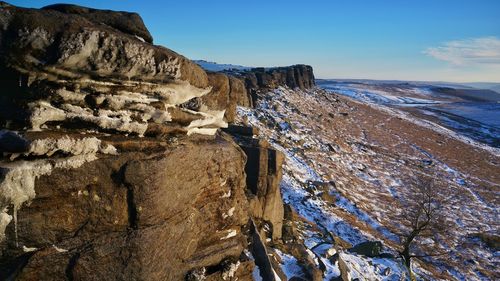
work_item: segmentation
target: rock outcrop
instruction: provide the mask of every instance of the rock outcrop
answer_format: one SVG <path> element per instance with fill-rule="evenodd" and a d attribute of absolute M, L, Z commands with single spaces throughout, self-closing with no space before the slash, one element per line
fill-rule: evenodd
<path fill-rule="evenodd" d="M 246 107 L 252 107 L 254 103 L 259 99 L 259 96 L 270 90 L 281 86 L 285 86 L 291 88 L 308 89 L 315 86 L 315 81 L 312 66 L 299 64 L 286 67 L 265 68 L 263 67 L 248 69 L 250 70 L 244 69 L 240 70 L 236 69 L 223 71 L 228 75 L 243 82 L 245 86 L 246 91 L 237 91 L 238 95 L 237 104 Z"/>
<path fill-rule="evenodd" d="M 269 238 L 276 239 L 282 239 L 282 234 L 284 211 L 283 203 L 280 191 L 280 185 L 282 174 L 282 167 L 284 160 L 284 155 L 270 146 L 268 142 L 253 138 L 253 134 L 258 134 L 250 127 L 236 126 L 232 125 L 227 130 L 232 134 L 247 156 L 247 160 L 245 170 L 247 177 L 246 182 L 249 193 L 249 200 L 251 215 L 256 219 L 256 223 L 262 228 L 263 224 L 268 224 L 269 228 Z"/>
<path fill-rule="evenodd" d="M 21 8 L 2 3 L 0 7 L 0 77 L 3 88 L 0 97 L 0 147 L 2 154 L 0 161 L 0 279 L 33 280 L 182 280 L 201 270 L 208 280 L 250 280 L 254 262 L 242 252 L 247 246 L 247 229 L 250 216 L 246 194 L 245 154 L 227 135 L 217 131 L 234 118 L 238 93 L 247 93 L 242 82 L 221 74 L 208 74 L 188 59 L 168 49 L 150 44 L 153 40 L 138 15 L 121 12 L 103 11 L 68 5 L 55 5 L 39 10 Z"/>
<path fill-rule="evenodd" d="M 249 71 L 243 73 L 247 88 L 256 90 L 265 88 L 266 89 L 272 89 L 281 86 L 287 86 L 293 89 L 294 88 L 307 89 L 312 87 L 315 85 L 315 81 L 312 67 L 307 65 L 295 65 L 287 67 L 267 68 L 254 68 Z"/>
<path fill-rule="evenodd" d="M 114 29 L 115 23 L 99 22 L 100 16 L 116 20 L 131 29 L 136 28 L 133 24 L 119 19 L 128 16 L 118 12 L 116 17 L 103 16 L 111 11 L 81 13 L 73 12 L 78 8 L 34 10 L 8 6 L 0 9 L 0 74 L 5 92 L 1 97 L 0 122 L 4 128 L 17 129 L 26 127 L 36 130 L 46 127 L 60 126 L 65 128 L 77 126 L 86 128 L 90 126 L 103 131 L 115 131 L 140 135 L 156 135 L 179 131 L 187 133 L 215 134 L 215 128 L 227 126 L 223 118 L 227 109 L 228 116 L 234 116 L 234 107 L 229 107 L 226 99 L 211 99 L 210 106 L 199 102 L 194 106 L 189 106 L 190 102 L 211 92 L 214 87 L 210 86 L 207 74 L 197 65 L 184 57 L 166 48 L 152 45 L 131 34 L 122 32 L 128 28 Z"/>
<path fill-rule="evenodd" d="M 24 9 L 0 2 L 0 153 L 0 280 L 251 280 L 255 264 L 265 264 L 261 275 L 272 276 L 276 270 L 270 262 L 251 255 L 256 246 L 265 254 L 268 241 L 279 243 L 282 237 L 283 207 L 280 190 L 282 154 L 267 143 L 254 138 L 255 129 L 228 125 L 236 119 L 236 105 L 250 107 L 254 104 L 250 94 L 264 88 L 282 86 L 306 88 L 315 84 L 311 68 L 306 66 L 294 66 L 290 68 L 256 69 L 244 74 L 207 73 L 188 59 L 164 47 L 152 45 L 153 39 L 139 16 L 133 13 L 108 11 L 63 4 L 48 6 L 42 9 Z"/>

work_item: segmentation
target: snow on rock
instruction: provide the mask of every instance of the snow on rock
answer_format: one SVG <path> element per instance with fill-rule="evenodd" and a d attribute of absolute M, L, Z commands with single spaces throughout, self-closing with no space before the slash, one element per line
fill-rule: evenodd
<path fill-rule="evenodd" d="M 231 280 L 231 278 L 233 278 L 240 265 L 240 261 L 235 262 L 237 263 L 231 263 L 228 268 L 223 271 L 222 274 L 222 279 L 225 280 Z"/>
<path fill-rule="evenodd" d="M 227 235 L 223 237 L 220 238 L 220 240 L 223 240 L 231 238 L 236 236 L 237 234 L 237 230 L 233 229 L 231 229 L 227 231 Z"/>
<path fill-rule="evenodd" d="M 227 212 L 228 213 L 223 213 L 222 217 L 225 219 L 229 217 L 233 216 L 235 209 L 235 207 L 230 208 Z"/>
<path fill-rule="evenodd" d="M 193 120 L 186 128 L 187 130 L 187 135 L 190 135 L 196 133 L 198 134 L 213 135 L 215 134 L 218 128 L 227 128 L 228 124 L 223 120 L 224 116 L 225 110 L 219 111 L 209 110 L 205 107 L 202 107 L 200 111 L 201 112 L 189 111 L 190 113 L 198 115 L 202 117 L 202 119 Z"/>
<path fill-rule="evenodd" d="M 138 39 L 140 41 L 144 43 L 146 42 L 142 37 L 135 35 L 133 36 Z"/>
<path fill-rule="evenodd" d="M 119 110 L 125 108 L 126 105 L 131 104 L 137 103 L 142 104 L 148 104 L 159 101 L 159 99 L 145 94 L 133 92 L 125 91 L 120 91 L 116 94 L 112 95 L 101 95 L 97 98 L 101 103 L 105 101 L 109 107 L 115 110 Z"/>
<path fill-rule="evenodd" d="M 17 212 L 25 202 L 28 202 L 35 197 L 35 186 L 34 188 L 35 179 L 43 175 L 46 175 L 51 173 L 53 167 L 51 163 L 43 160 L 29 162 L 25 161 L 20 161 L 12 163 L 0 163 L 0 171 L 3 176 L 3 180 L 0 184 L 0 208 L 5 212 L 8 206 L 13 205 L 13 218 L 16 225 L 16 241 L 17 239 Z M 1 236 L 4 237 L 6 223 L 3 229 L 0 229 Z M 6 213 L 2 213 L 2 217 L 5 217 Z"/>
<path fill-rule="evenodd" d="M 55 250 L 60 253 L 68 252 L 68 250 L 60 248 L 55 245 L 52 245 Z"/>
<path fill-rule="evenodd" d="M 11 215 L 8 214 L 8 207 L 4 207 L 3 210 L 0 211 L 0 241 L 4 241 L 3 240 L 5 237 L 5 230 L 7 226 L 12 220 L 13 219 Z"/>
<path fill-rule="evenodd" d="M 28 247 L 24 246 L 22 247 L 24 252 L 26 253 L 28 252 L 32 252 L 38 250 L 38 248 L 34 247 Z"/>
<path fill-rule="evenodd" d="M 213 87 L 201 88 L 195 87 L 188 82 L 179 80 L 164 84 L 156 84 L 145 82 L 139 84 L 133 82 L 125 83 L 121 86 L 132 88 L 137 91 L 129 90 L 120 90 L 109 94 L 112 88 L 120 85 L 110 82 L 86 80 L 80 82 L 92 84 L 102 94 L 91 97 L 98 106 L 105 104 L 105 108 L 98 109 L 83 107 L 87 94 L 79 91 L 69 91 L 66 87 L 56 90 L 56 94 L 66 103 L 56 107 L 48 101 L 40 100 L 29 104 L 32 113 L 29 119 L 32 131 L 40 131 L 49 122 L 83 121 L 91 123 L 104 130 L 113 130 L 126 133 L 134 133 L 141 136 L 148 130 L 148 121 L 160 124 L 167 124 L 174 121 L 167 108 L 176 107 L 194 98 L 202 97 L 211 91 Z M 227 127 L 227 123 L 223 120 L 225 110 L 210 110 L 203 104 L 199 111 L 193 111 L 178 107 L 182 111 L 199 116 L 199 119 L 194 120 L 185 128 L 188 135 L 196 134 L 214 135 L 219 127 Z M 64 84 L 66 81 L 58 81 Z"/>
<path fill-rule="evenodd" d="M 339 262 L 344 264 L 346 268 L 345 269 L 349 280 L 392 280 L 397 281 L 402 279 L 404 280 L 408 273 L 403 268 L 400 263 L 396 260 L 375 258 L 371 259 L 361 256 L 341 252 L 339 255 Z"/>
<path fill-rule="evenodd" d="M 41 131 L 41 126 L 50 121 L 62 121 L 66 119 L 66 114 L 64 111 L 53 106 L 49 103 L 45 101 L 40 101 L 29 104 L 33 109 L 30 119 L 31 126 L 34 131 Z"/>
<path fill-rule="evenodd" d="M 175 81 L 175 82 L 168 84 L 156 87 L 155 89 L 165 101 L 165 103 L 172 105 L 178 105 L 188 101 L 194 98 L 201 97 L 209 93 L 212 89 L 212 87 L 203 88 L 199 88 L 192 85 L 186 81 Z"/>
<path fill-rule="evenodd" d="M 302 268 L 297 260 L 294 256 L 284 253 L 281 251 L 277 249 L 275 249 L 275 251 L 279 256 L 281 260 L 281 268 L 283 272 L 286 276 L 288 280 L 295 276 L 298 277 L 305 277 Z"/>
<path fill-rule="evenodd" d="M 61 120 L 70 119 L 75 119 L 92 123 L 103 129 L 111 129 L 122 132 L 135 133 L 141 136 L 145 133 L 148 127 L 148 123 L 141 123 L 132 120 L 132 112 L 125 110 L 114 111 L 101 109 L 98 112 L 97 116 L 90 110 L 82 107 L 68 104 L 65 104 L 61 107 L 66 110 L 65 117 Z"/>
<path fill-rule="evenodd" d="M 0 224 L 0 241 L 4 239 L 5 235 L 5 229 L 13 218 L 16 227 L 16 240 L 17 238 L 17 212 L 25 203 L 29 203 L 36 196 L 35 187 L 35 180 L 41 176 L 50 175 L 53 169 L 75 169 L 86 163 L 97 159 L 96 153 L 113 154 L 117 154 L 116 148 L 109 144 L 102 148 L 100 139 L 94 138 L 73 139 L 66 136 L 59 139 L 54 139 L 50 138 L 34 140 L 30 145 L 29 150 L 25 155 L 44 156 L 50 156 L 59 151 L 72 156 L 68 157 L 27 161 L 23 160 L 15 161 L 0 161 L 0 173 L 2 176 L 2 181 L 0 185 Z M 13 205 L 13 216 L 8 214 L 8 207 Z"/>
<path fill-rule="evenodd" d="M 65 135 L 64 137 L 56 139 L 51 138 L 39 139 L 35 140 L 31 142 L 29 151 L 25 153 L 26 156 L 30 155 L 39 156 L 43 155 L 50 156 L 57 152 L 61 152 L 73 155 L 79 155 L 83 154 L 96 153 L 100 151 L 101 147 L 101 140 L 94 137 L 89 138 L 77 139 L 73 139 Z"/>

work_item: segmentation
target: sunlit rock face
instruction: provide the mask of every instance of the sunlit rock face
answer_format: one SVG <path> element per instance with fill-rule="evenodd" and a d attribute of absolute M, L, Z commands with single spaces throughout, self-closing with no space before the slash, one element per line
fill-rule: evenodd
<path fill-rule="evenodd" d="M 234 118 L 236 105 L 231 85 L 239 92 L 245 90 L 241 83 L 233 82 L 225 75 L 208 76 L 206 72 L 186 58 L 166 48 L 150 44 L 153 39 L 137 14 L 97 10 L 69 5 L 53 5 L 40 10 L 20 8 L 1 2 L 0 10 L 0 153 L 0 279 L 33 280 L 182 280 L 195 268 L 213 267 L 207 275 L 246 279 L 251 275 L 254 263 L 242 254 L 247 245 L 245 226 L 249 220 L 244 167 L 247 157 L 230 138 L 217 131 Z"/>
<path fill-rule="evenodd" d="M 300 65 L 284 68 L 254 69 L 246 73 L 208 73 L 188 59 L 166 48 L 152 44 L 153 39 L 138 14 L 93 9 L 71 5 L 59 4 L 39 9 L 24 9 L 0 1 L 0 196 L 0 280 L 254 280 L 273 280 L 284 275 L 275 259 L 273 247 L 282 243 L 284 208 L 280 188 L 284 155 L 256 136 L 252 127 L 228 125 L 237 121 L 236 106 L 253 107 L 255 92 L 279 86 L 306 88 L 315 86 L 311 67 Z M 293 248 L 307 254 L 303 245 L 298 243 Z"/>
<path fill-rule="evenodd" d="M 53 156 L 31 161 L 22 160 L 3 163 L 2 172 L 5 176 L 2 185 L 2 201 L 11 200 L 16 211 L 16 223 L 7 224 L 1 250 L 2 274 L 14 273 L 13 256 L 27 260 L 16 280 L 28 280 L 45 276 L 50 280 L 71 276 L 76 280 L 100 279 L 179 280 L 192 268 L 217 264 L 228 257 L 239 257 L 246 244 L 242 229 L 248 220 L 245 190 L 244 163 L 245 157 L 231 141 L 221 137 L 213 139 L 193 136 L 173 143 L 144 142 L 138 139 L 121 140 L 111 139 L 106 145 L 113 145 L 119 154 L 110 153 L 102 143 L 96 144 L 96 138 L 83 138 L 73 142 L 74 146 L 85 145 L 89 148 L 69 151 L 81 154 L 73 156 Z M 51 145 L 52 150 L 64 151 L 65 146 Z M 13 213 L 9 209 L 6 215 Z M 9 208 L 10 204 L 2 206 Z"/>
<path fill-rule="evenodd" d="M 184 57 L 166 48 L 150 44 L 149 34 L 137 15 L 94 10 L 75 6 L 57 5 L 40 10 L 19 8 L 11 6 L 3 7 L 0 11 L 0 42 L 1 62 L 0 69 L 2 84 L 5 90 L 1 97 L 0 121 L 4 128 L 15 129 L 25 128 L 35 130 L 59 126 L 63 128 L 92 127 L 98 131 L 129 133 L 140 136 L 182 131 L 213 135 L 216 128 L 225 127 L 227 119 L 233 118 L 235 109 L 227 100 L 229 93 L 213 91 L 206 73 L 198 66 Z M 210 93 L 215 96 L 200 103 L 195 109 L 181 105 Z M 218 97 L 225 96 L 226 100 Z"/>

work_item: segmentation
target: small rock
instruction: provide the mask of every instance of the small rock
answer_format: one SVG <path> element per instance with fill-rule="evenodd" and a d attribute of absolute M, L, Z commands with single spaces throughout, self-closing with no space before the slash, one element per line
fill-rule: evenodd
<path fill-rule="evenodd" d="M 363 242 L 357 245 L 350 249 L 349 250 L 350 252 L 355 253 L 369 257 L 376 257 L 380 255 L 381 253 L 382 247 L 382 243 L 379 241 L 366 241 L 368 242 Z"/>
<path fill-rule="evenodd" d="M 191 271 L 186 275 L 186 281 L 201 281 L 206 280 L 206 268 L 204 267 L 200 268 L 198 268 Z"/>

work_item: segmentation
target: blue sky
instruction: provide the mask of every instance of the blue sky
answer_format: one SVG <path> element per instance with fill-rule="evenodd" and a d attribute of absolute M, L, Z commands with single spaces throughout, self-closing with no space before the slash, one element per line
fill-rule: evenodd
<path fill-rule="evenodd" d="M 354 78 L 449 81 L 465 82 L 478 81 L 500 82 L 500 0 L 377 0 L 301 0 L 255 0 L 249 1 L 227 0 L 185 0 L 181 1 L 125 0 L 81 0 L 39 1 L 18 0 L 9 2 L 15 5 L 27 7 L 40 7 L 62 1 L 91 7 L 139 12 L 154 38 L 154 43 L 168 47 L 190 58 L 253 66 L 274 66 L 301 63 L 312 65 L 318 78 Z"/>

